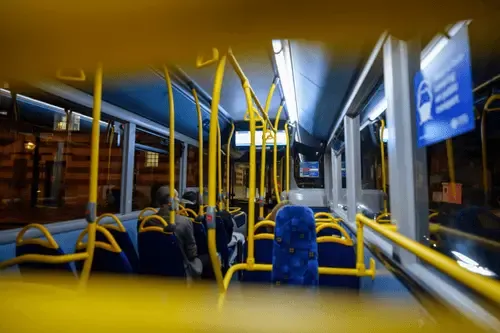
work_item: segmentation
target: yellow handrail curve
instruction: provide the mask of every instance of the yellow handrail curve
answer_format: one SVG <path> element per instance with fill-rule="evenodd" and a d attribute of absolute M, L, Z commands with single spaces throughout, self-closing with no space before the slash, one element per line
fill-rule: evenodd
<path fill-rule="evenodd" d="M 98 170 L 99 160 L 99 150 L 101 109 L 102 97 L 103 73 L 103 69 L 102 64 L 98 64 L 94 80 L 93 109 L 92 114 L 91 145 L 90 178 L 89 176 L 89 197 L 86 214 L 88 225 L 88 241 L 87 252 L 88 256 L 85 260 L 80 276 L 79 288 L 82 289 L 86 287 L 90 275 L 94 253 L 96 237 L 97 200 L 98 192 L 99 168 Z"/>
<path fill-rule="evenodd" d="M 204 157 L 203 148 L 203 132 L 202 113 L 197 93 L 193 87 L 192 91 L 196 106 L 197 113 L 198 119 L 198 145 L 199 143 L 198 152 L 198 156 L 199 164 L 198 168 L 199 186 L 199 209 L 198 214 L 202 216 L 204 212 L 203 209 L 203 195 L 204 189 L 203 170 L 203 161 Z"/>
<path fill-rule="evenodd" d="M 254 234 L 259 228 L 264 227 L 270 227 L 275 228 L 275 224 L 276 225 L 274 221 L 266 220 L 265 220 L 258 222 L 254 227 Z"/>
<path fill-rule="evenodd" d="M 95 227 L 97 232 L 101 232 L 109 243 L 105 243 L 101 241 L 95 241 L 95 247 L 103 249 L 112 252 L 118 253 L 122 252 L 120 247 L 114 238 L 111 234 L 107 229 L 99 225 Z M 86 249 L 88 245 L 87 243 L 83 243 L 83 239 L 88 233 L 88 227 L 82 231 L 77 239 L 76 244 L 76 250 Z"/>
<path fill-rule="evenodd" d="M 220 292 L 224 291 L 223 279 L 222 275 L 220 262 L 217 255 L 215 222 L 216 200 L 216 189 L 217 159 L 217 130 L 219 122 L 218 117 L 220 97 L 224 74 L 226 59 L 226 55 L 222 55 L 217 62 L 217 67 L 215 73 L 212 96 L 209 141 L 208 160 L 209 164 L 208 169 L 208 174 L 212 176 L 208 178 L 208 203 L 206 220 L 207 224 L 208 250 L 218 287 Z"/>
<path fill-rule="evenodd" d="M 216 63 L 219 59 L 219 53 L 218 49 L 214 48 L 212 48 L 212 58 L 208 60 L 204 60 L 202 56 L 198 56 L 196 59 L 196 66 L 197 68 L 201 68 Z"/>
<path fill-rule="evenodd" d="M 168 224 L 164 218 L 160 216 L 154 215 L 149 215 L 144 218 L 141 222 L 139 226 L 138 232 L 156 231 L 162 232 L 165 230 L 162 228 L 168 226 Z M 163 227 L 154 226 L 146 227 L 145 226 L 146 222 L 150 221 L 148 220 L 156 220 L 160 222 L 163 226 Z"/>
<path fill-rule="evenodd" d="M 231 161 L 230 157 L 231 147 L 231 143 L 232 139 L 235 129 L 234 123 L 231 122 L 231 129 L 230 134 L 228 139 L 226 157 L 226 209 L 230 210 L 230 166 Z"/>
<path fill-rule="evenodd" d="M 370 219 L 361 214 L 357 214 L 356 219 L 359 230 L 364 224 L 391 241 L 397 245 L 407 250 L 426 262 L 489 299 L 500 304 L 500 283 L 478 275 L 467 270 L 458 265 L 456 261 L 450 258 L 396 232 L 387 229 Z"/>
<path fill-rule="evenodd" d="M 144 209 L 140 211 L 138 218 L 138 220 L 141 220 L 146 212 L 150 211 L 154 213 L 152 214 L 156 214 L 158 211 L 158 209 L 151 207 L 148 207 L 144 208 Z"/>
<path fill-rule="evenodd" d="M 318 233 L 322 230 L 325 229 L 331 229 L 338 230 L 341 234 L 343 238 L 347 240 L 350 244 L 345 244 L 348 245 L 352 245 L 353 243 L 352 239 L 344 228 L 337 224 L 329 223 L 331 224 L 322 224 L 316 227 L 316 233 Z"/>
<path fill-rule="evenodd" d="M 18 246 L 30 244 L 34 244 L 43 246 L 48 248 L 57 249 L 59 248 L 59 246 L 46 227 L 40 224 L 32 223 L 22 228 L 16 237 L 16 246 Z M 40 231 L 47 240 L 44 240 L 39 238 L 23 239 L 26 232 L 31 229 L 36 229 Z"/>
<path fill-rule="evenodd" d="M 74 76 L 64 75 L 62 69 L 58 69 L 56 72 L 56 78 L 60 80 L 78 82 L 82 82 L 86 80 L 86 76 L 84 71 L 82 70 L 84 69 L 78 69 L 79 74 L 78 76 Z"/>
<path fill-rule="evenodd" d="M 107 229 L 114 229 L 121 232 L 126 232 L 126 229 L 116 215 L 108 213 L 100 215 L 96 221 L 96 222 L 99 226 L 99 223 L 105 218 L 109 218 L 113 219 L 116 224 L 116 226 L 107 224 L 108 225 L 102 225 Z"/>

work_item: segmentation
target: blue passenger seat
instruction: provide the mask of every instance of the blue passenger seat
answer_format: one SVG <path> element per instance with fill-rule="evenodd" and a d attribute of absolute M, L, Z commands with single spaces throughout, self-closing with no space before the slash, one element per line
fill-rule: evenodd
<path fill-rule="evenodd" d="M 319 281 L 318 266 L 318 250 L 316 240 L 316 233 L 314 213 L 310 208 L 302 206 L 285 206 L 280 209 L 276 217 L 276 223 L 273 254 L 272 282 L 277 285 L 288 285 L 317 286 Z"/>
<path fill-rule="evenodd" d="M 122 250 L 110 232 L 98 224 L 96 232 L 96 240 L 93 260 L 91 270 L 92 273 L 97 272 L 128 274 L 133 273 L 133 269 L 126 255 Z M 87 249 L 87 243 L 82 242 L 88 232 L 88 228 L 86 228 L 80 235 L 77 240 L 76 249 L 77 253 L 85 252 Z M 78 271 L 80 272 L 83 267 L 84 261 L 77 261 L 75 264 Z"/>
<path fill-rule="evenodd" d="M 43 225 L 37 224 L 31 224 L 24 227 L 19 233 L 16 239 L 16 256 L 20 256 L 32 254 L 51 256 L 58 256 L 65 255 L 64 252 L 47 229 Z M 26 275 L 33 271 L 42 270 L 55 270 L 59 272 L 66 272 L 76 277 L 75 273 L 69 262 L 68 263 L 54 264 L 35 262 L 27 262 L 18 265 L 22 275 Z M 38 229 L 44 235 L 45 239 L 41 238 L 24 239 L 24 234 L 30 229 Z"/>
<path fill-rule="evenodd" d="M 138 244 L 140 263 L 140 268 L 139 270 L 141 274 L 175 277 L 185 277 L 184 258 L 175 235 L 173 232 L 165 232 L 162 227 L 150 226 L 145 227 L 143 226 L 139 228 L 138 237 Z"/>
<path fill-rule="evenodd" d="M 103 225 L 103 227 L 107 229 L 111 234 L 123 252 L 126 256 L 131 266 L 133 272 L 139 272 L 139 258 L 132 241 L 127 231 L 121 231 L 116 229 L 109 225 Z M 105 241 L 104 235 L 101 233 L 97 233 L 97 241 Z"/>

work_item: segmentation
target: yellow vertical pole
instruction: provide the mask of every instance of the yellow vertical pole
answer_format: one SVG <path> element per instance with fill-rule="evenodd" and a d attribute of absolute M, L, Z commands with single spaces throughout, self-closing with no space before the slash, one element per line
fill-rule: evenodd
<path fill-rule="evenodd" d="M 285 124 L 286 145 L 286 155 L 285 160 L 286 158 L 286 171 L 285 169 L 286 175 L 286 184 L 285 182 L 286 190 L 286 199 L 288 200 L 290 181 L 290 142 L 288 124 Z"/>
<path fill-rule="evenodd" d="M 203 133 L 202 114 L 200 105 L 196 90 L 193 87 L 192 91 L 195 101 L 197 111 L 198 119 L 198 130 L 199 152 L 198 150 L 199 158 L 199 171 L 198 169 L 199 175 L 199 206 L 198 215 L 203 215 L 203 194 L 204 190 L 203 175 Z"/>
<path fill-rule="evenodd" d="M 386 214 L 388 213 L 387 191 L 387 186 L 385 162 L 385 146 L 383 140 L 383 132 L 385 128 L 385 122 L 382 118 L 380 121 L 381 123 L 379 135 L 380 145 L 381 158 L 382 178 L 382 189 L 384 194 L 383 207 L 383 213 Z"/>
<path fill-rule="evenodd" d="M 226 158 L 226 208 L 228 211 L 230 207 L 230 165 L 231 159 L 230 161 L 231 142 L 235 129 L 234 123 L 231 123 L 231 131 L 228 140 Z"/>
<path fill-rule="evenodd" d="M 259 207 L 259 220 L 263 220 L 264 218 L 265 189 L 266 185 L 265 181 L 266 169 L 266 155 L 267 151 L 266 147 L 267 135 L 267 122 L 263 120 L 262 125 L 262 142 L 261 151 L 260 184 Z M 276 80 L 274 80 L 270 87 L 266 101 L 264 112 L 266 118 L 267 118 L 274 91 L 276 87 Z M 274 130 L 274 128 L 271 129 Z"/>
<path fill-rule="evenodd" d="M 208 233 L 208 240 L 209 254 L 219 290 L 223 293 L 225 289 L 224 287 L 220 264 L 217 254 L 216 243 L 216 218 L 215 214 L 216 206 L 216 180 L 215 178 L 217 166 L 216 162 L 217 156 L 217 138 L 218 114 L 221 90 L 224 74 L 224 69 L 226 61 L 226 54 L 218 60 L 214 81 L 214 86 L 212 96 L 209 143 L 209 153 L 208 157 L 209 167 L 208 190 L 208 204 L 206 218 Z"/>
<path fill-rule="evenodd" d="M 357 237 L 356 236 L 357 240 L 356 247 L 357 245 L 356 256 L 356 269 L 358 269 L 362 274 L 365 270 L 364 257 L 364 226 L 356 217 L 356 221 L 357 231 L 356 229 Z"/>
<path fill-rule="evenodd" d="M 255 114 L 253 110 L 253 104 L 248 81 L 243 81 L 243 87 L 245 94 L 248 110 L 249 108 L 250 138 L 249 165 L 249 196 L 248 219 L 248 244 L 247 265 L 253 265 L 255 261 L 254 256 L 254 234 L 255 212 L 255 201 L 254 203 L 256 184 L 256 157 L 255 134 Z"/>
<path fill-rule="evenodd" d="M 170 195 L 170 212 L 169 219 L 171 224 L 175 224 L 175 217 L 176 213 L 175 208 L 175 146 L 175 114 L 173 92 L 172 85 L 168 69 L 165 65 L 164 67 L 164 72 L 167 88 L 168 93 L 169 109 L 169 170 Z"/>
<path fill-rule="evenodd" d="M 456 184 L 455 174 L 454 161 L 454 155 L 453 150 L 452 139 L 447 139 L 446 142 L 447 157 L 448 163 L 448 169 L 450 181 L 451 192 L 453 196 L 454 198 L 456 194 L 455 184 Z"/>
<path fill-rule="evenodd" d="M 277 140 L 278 126 L 280 118 L 281 113 L 283 108 L 283 105 L 281 104 L 278 110 L 275 121 L 274 127 L 275 131 L 274 136 L 274 142 L 273 163 L 273 173 L 274 185 L 275 193 L 277 200 L 278 204 L 279 203 L 281 202 L 278 185 L 277 172 Z"/>
<path fill-rule="evenodd" d="M 221 153 L 222 149 L 221 144 L 221 138 L 220 125 L 219 123 L 217 128 L 218 132 L 218 139 L 217 148 L 218 154 L 217 156 L 218 160 L 217 164 L 218 166 L 217 170 L 218 188 L 218 196 L 217 194 L 218 206 L 219 210 L 223 210 L 224 208 L 224 203 L 222 197 L 223 188 L 222 183 L 222 164 Z"/>
<path fill-rule="evenodd" d="M 281 196 L 281 191 L 283 191 L 284 187 L 284 181 L 283 177 L 284 173 L 283 171 L 284 167 L 284 156 L 283 156 L 280 161 L 280 183 L 281 183 L 279 196 Z"/>
<path fill-rule="evenodd" d="M 100 125 L 102 93 L 103 71 L 102 64 L 98 64 L 94 80 L 94 86 L 93 107 L 92 118 L 93 116 L 91 135 L 91 155 L 89 189 L 89 199 L 86 211 L 86 219 L 88 223 L 88 234 L 87 249 L 88 257 L 84 262 L 79 283 L 79 287 L 82 288 L 86 287 L 89 278 L 93 260 L 96 236 L 96 223 L 97 214 L 96 210 L 98 191 L 98 175 L 99 153 Z"/>

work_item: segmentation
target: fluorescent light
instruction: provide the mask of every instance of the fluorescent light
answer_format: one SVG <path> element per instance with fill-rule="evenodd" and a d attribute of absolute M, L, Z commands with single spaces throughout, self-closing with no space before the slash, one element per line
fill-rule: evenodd
<path fill-rule="evenodd" d="M 65 109 L 30 97 L 24 95 L 18 94 L 17 97 L 19 100 L 28 104 L 36 106 L 54 111 L 58 113 L 66 115 Z M 72 112 L 72 114 L 78 116 L 82 119 L 92 122 L 93 118 L 89 116 L 81 114 L 77 112 Z M 0 88 L 0 92 L 7 97 L 11 98 L 11 92 L 6 89 Z M 107 123 L 101 120 L 101 125 L 107 125 Z"/>
<path fill-rule="evenodd" d="M 295 86 L 293 76 L 290 48 L 288 41 L 283 40 L 273 40 L 272 42 L 277 69 L 281 85 L 283 89 L 284 99 L 286 103 L 289 119 L 292 122 L 298 122 L 299 118 L 295 92 Z"/>
<path fill-rule="evenodd" d="M 442 35 L 436 37 L 430 42 L 428 47 L 421 53 L 421 59 L 420 68 L 425 69 L 444 48 L 448 42 L 448 38 Z M 369 119 L 373 121 L 384 112 L 386 111 L 387 107 L 387 101 L 385 97 L 370 111 L 369 115 Z M 461 21 L 451 27 L 448 31 L 449 36 L 452 37 L 465 25 L 471 21 Z"/>

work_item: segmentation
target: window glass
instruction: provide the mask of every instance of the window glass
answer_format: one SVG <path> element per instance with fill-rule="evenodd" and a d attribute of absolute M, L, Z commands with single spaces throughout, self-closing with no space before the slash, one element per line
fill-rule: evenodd
<path fill-rule="evenodd" d="M 498 101 L 485 103 L 492 96 L 496 95 L 500 86 L 499 82 L 494 80 L 486 84 L 482 85 L 498 74 L 499 67 L 490 67 L 497 55 L 491 52 L 498 49 L 499 38 L 492 38 L 493 43 L 485 44 L 477 22 L 472 21 L 469 31 L 472 71 L 474 87 L 483 86 L 479 89 L 474 89 L 473 94 L 475 121 L 475 129 L 450 140 L 453 156 L 455 179 L 456 185 L 452 185 L 448 156 L 450 146 L 443 141 L 427 147 L 429 194 L 429 223 L 429 239 L 422 239 L 423 243 L 455 260 L 462 267 L 477 274 L 496 279 L 500 276 L 500 155 L 498 148 L 500 141 L 500 117 Z M 483 57 L 482 53 L 473 52 L 480 49 L 488 50 L 487 57 Z M 420 94 L 423 101 L 425 96 L 425 91 Z"/>
<path fill-rule="evenodd" d="M 156 135 L 139 129 L 136 134 L 136 147 L 134 159 L 134 180 L 133 201 L 132 205 L 134 210 L 141 210 L 147 207 L 157 207 L 155 200 L 156 191 L 162 186 L 169 185 L 169 157 L 168 153 L 169 147 L 169 139 L 162 137 Z M 179 189 L 180 162 L 181 150 L 183 146 L 180 142 L 176 141 L 175 148 L 175 189 Z"/>
<path fill-rule="evenodd" d="M 377 217 L 383 218 L 382 214 L 390 213 L 390 203 L 388 185 L 389 176 L 387 146 L 387 130 L 385 122 L 385 113 L 372 120 L 368 120 L 361 126 L 360 137 L 361 161 L 361 174 L 362 186 L 361 211 L 367 216 L 376 218 Z M 386 194 L 384 192 L 384 180 L 385 184 Z"/>
<path fill-rule="evenodd" d="M 68 121 L 64 109 L 57 106 L 46 104 L 18 94 L 15 110 L 9 91 L 2 91 L 0 102 L 1 115 L 0 129 L 0 227 L 4 229 L 20 227 L 29 223 L 49 223 L 84 218 L 89 188 L 91 118 L 73 112 Z M 104 114 L 101 124 L 100 155 L 99 160 L 98 213 L 118 213 L 120 209 L 121 155 L 121 137 L 117 134 L 109 136 L 107 120 Z"/>

